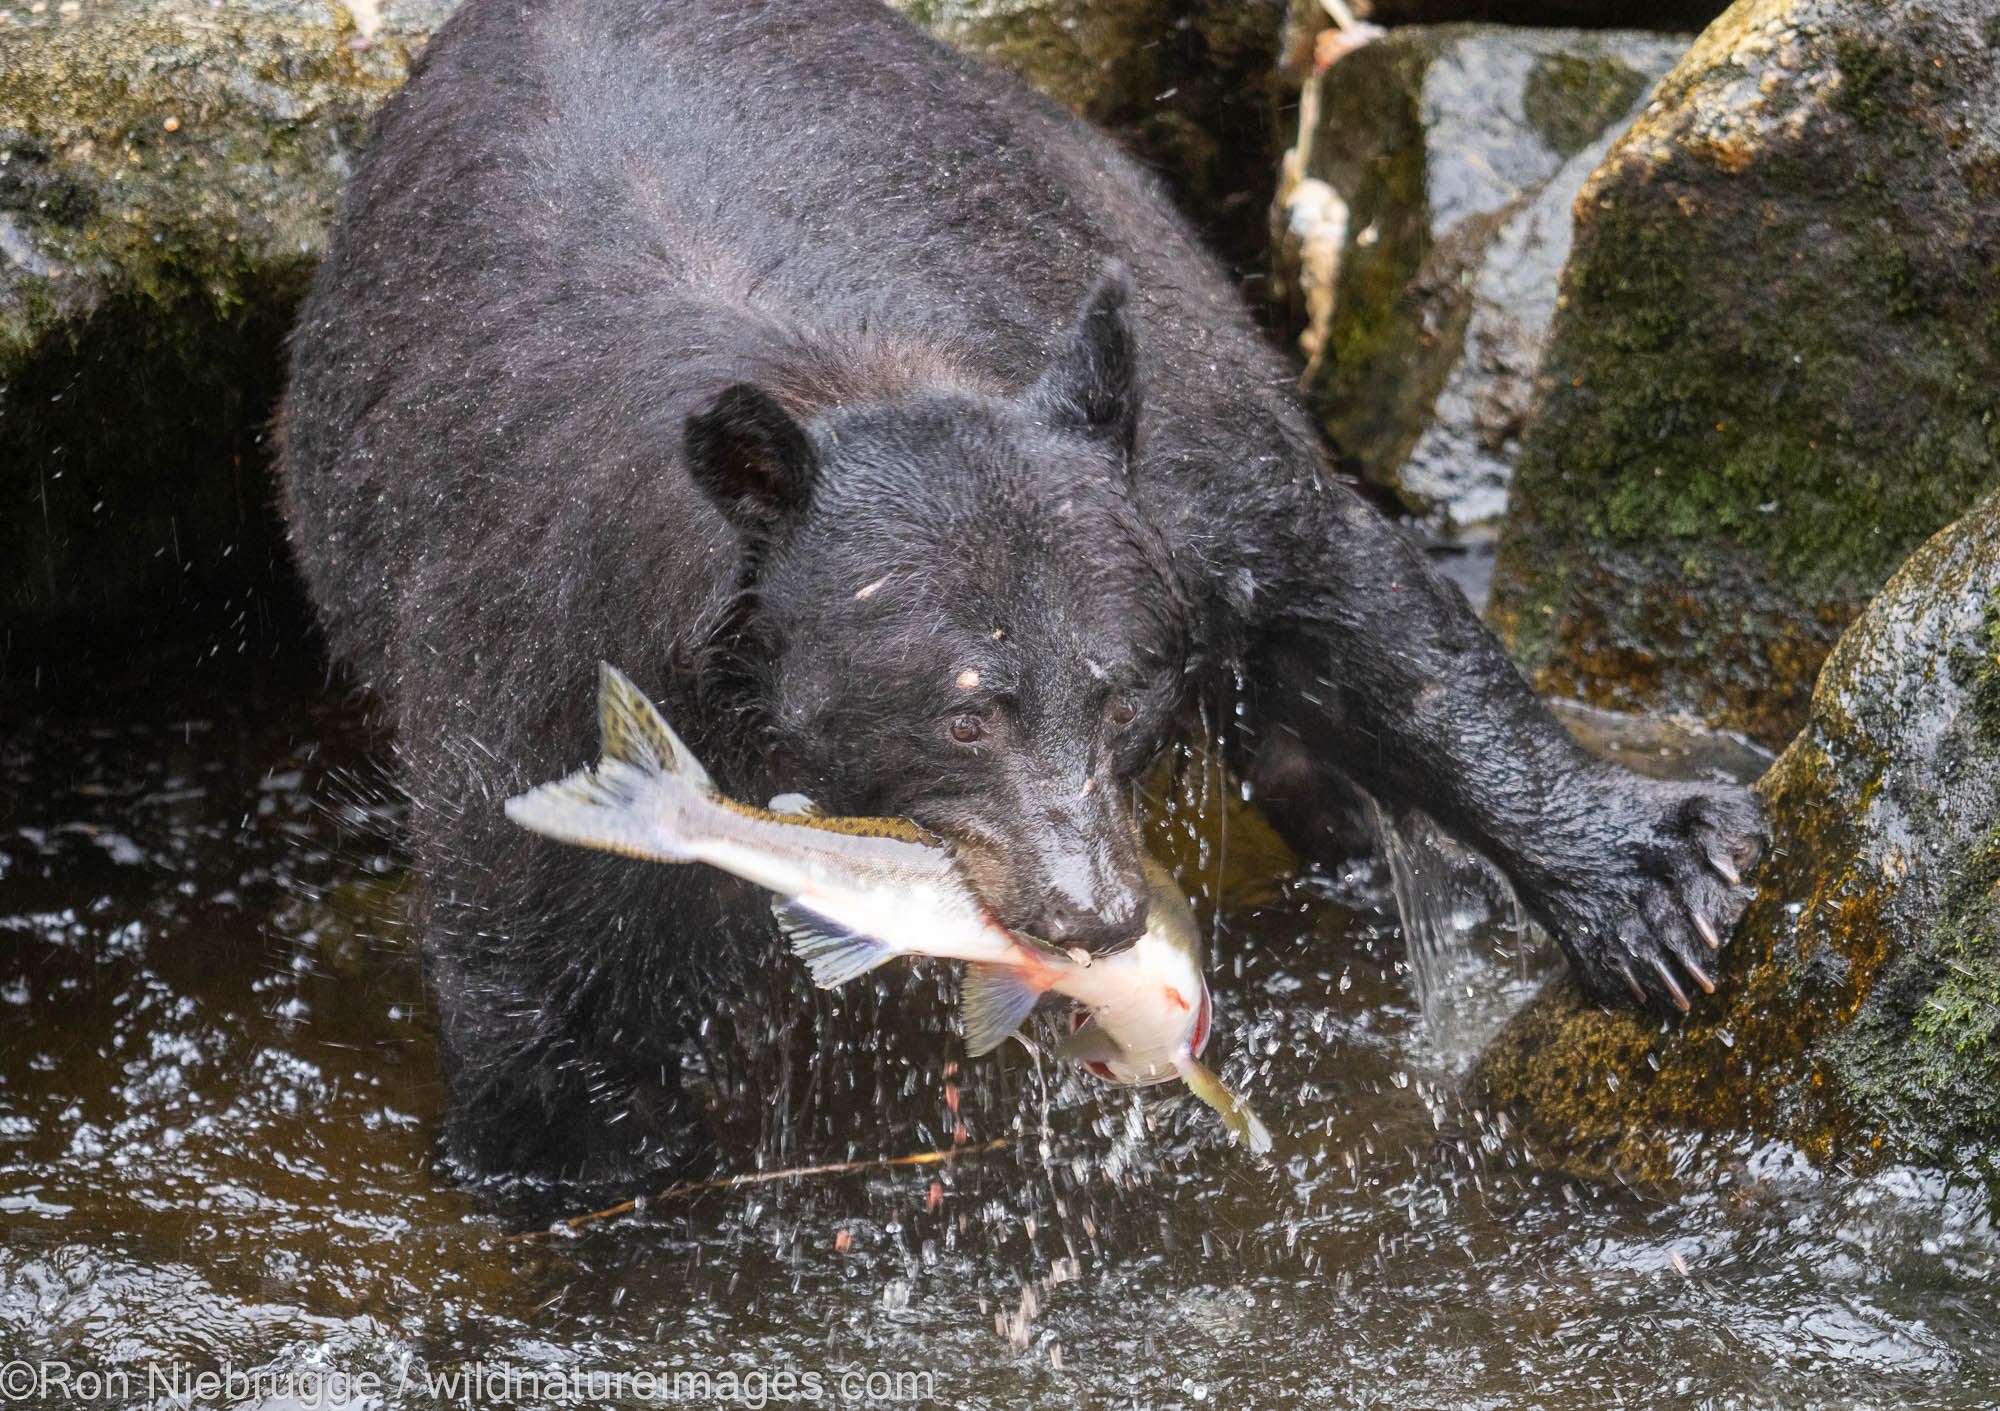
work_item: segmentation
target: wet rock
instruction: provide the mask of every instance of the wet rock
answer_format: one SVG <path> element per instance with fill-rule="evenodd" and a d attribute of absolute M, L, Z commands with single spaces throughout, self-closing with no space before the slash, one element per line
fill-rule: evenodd
<path fill-rule="evenodd" d="M 274 577 L 282 552 L 270 518 L 260 433 L 282 379 L 282 338 L 327 231 L 345 167 L 373 106 L 395 87 L 444 4 L 198 4 L 156 0 L 12 5 L 0 20 L 0 622 L 16 640 L 71 622 L 156 614 L 190 595 L 231 595 Z"/>
<path fill-rule="evenodd" d="M 1017 72 L 1051 97 L 1118 136 L 1135 155 L 1158 170 L 1177 200 L 1216 248 L 1243 269 L 1261 262 L 1266 238 L 1264 210 L 1278 153 L 1278 68 L 1288 0 L 890 0 L 898 8 L 947 42 Z"/>
<path fill-rule="evenodd" d="M 1678 1026 L 1640 1015 L 1592 1010 L 1563 987 L 1541 995 L 1483 1056 L 1479 1078 L 1527 1127 L 1581 1169 L 1655 1178 L 1688 1156 L 1688 1133 L 1786 1139 L 1822 1159 L 1912 1158 L 2000 1181 L 2000 549 L 2000 493 L 1919 548 L 1835 647 L 1814 689 L 1809 723 L 1758 786 L 1775 819 L 1776 847 L 1735 940 L 1722 955 L 1717 995 Z"/>
<path fill-rule="evenodd" d="M 1602 706 L 1682 708 L 1780 747 L 1804 719 L 1813 678 L 1836 636 L 1905 555 L 2000 481 L 2000 9 L 1990 0 L 1952 0 L 1918 9 L 1841 0 L 1747 0 L 1708 29 L 1578 198 L 1575 244 L 1541 377 L 1541 401 L 1525 435 L 1496 574 L 1492 617 L 1545 694 L 1578 694 Z"/>
<path fill-rule="evenodd" d="M 1309 82 L 1301 99 L 1300 145 L 1287 155 L 1273 226 L 1281 231 L 1274 284 L 1309 358 L 1303 388 L 1348 465 L 1411 507 L 1462 527 L 1495 521 L 1504 509 L 1508 480 L 1569 241 L 1571 201 L 1651 86 L 1685 51 L 1684 39 L 1629 33 L 1453 27 L 1401 30 L 1343 57 Z"/>

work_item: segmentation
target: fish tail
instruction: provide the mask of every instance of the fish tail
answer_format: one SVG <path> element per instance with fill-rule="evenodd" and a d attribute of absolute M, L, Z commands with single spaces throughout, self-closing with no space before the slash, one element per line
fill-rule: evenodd
<path fill-rule="evenodd" d="M 522 827 L 565 842 L 657 861 L 694 861 L 674 829 L 660 827 L 661 818 L 711 799 L 715 789 L 707 772 L 637 686 L 615 667 L 600 663 L 599 706 L 602 757 L 600 763 L 507 800 L 506 816 Z"/>
<path fill-rule="evenodd" d="M 890 945 L 876 938 L 852 931 L 810 909 L 796 900 L 774 900 L 772 910 L 793 951 L 806 963 L 816 986 L 831 990 L 880 966 L 897 953 Z"/>
<path fill-rule="evenodd" d="M 1176 1060 L 1176 1066 L 1186 1086 L 1197 1098 L 1217 1112 L 1230 1136 L 1252 1153 L 1260 1155 L 1270 1152 L 1273 1142 L 1270 1132 L 1242 1098 L 1222 1083 L 1218 1077 L 1191 1055 Z"/>

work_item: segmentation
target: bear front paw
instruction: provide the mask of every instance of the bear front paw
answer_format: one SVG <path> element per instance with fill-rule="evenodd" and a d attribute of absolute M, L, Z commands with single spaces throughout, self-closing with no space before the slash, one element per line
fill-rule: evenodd
<path fill-rule="evenodd" d="M 1616 802 L 1602 814 L 1613 822 L 1607 855 L 1590 872 L 1568 878 L 1544 909 L 1586 995 L 1606 1006 L 1650 1005 L 1687 1012 L 1693 989 L 1714 993 L 1715 957 L 1755 893 L 1749 883 L 1770 836 L 1762 806 L 1750 791 L 1733 785 L 1653 782 L 1621 774 L 1613 786 Z"/>

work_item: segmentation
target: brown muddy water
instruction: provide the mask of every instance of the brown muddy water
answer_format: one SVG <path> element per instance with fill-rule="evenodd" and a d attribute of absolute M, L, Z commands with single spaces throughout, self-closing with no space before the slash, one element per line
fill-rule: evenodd
<path fill-rule="evenodd" d="M 1239 812 L 1178 846 L 1189 888 L 1213 899 L 1216 1056 L 1280 1137 L 1274 1161 L 1248 1159 L 1178 1087 L 1126 1092 L 1041 1065 L 1021 1047 L 954 1069 L 947 966 L 900 972 L 829 1001 L 792 974 L 780 1021 L 718 1019 L 705 1083 L 720 1115 L 723 1172 L 919 1152 L 965 1138 L 1007 1147 L 951 1164 L 814 1177 L 666 1202 L 563 1238 L 504 1241 L 556 1214 L 456 1186 L 435 1156 L 441 1095 L 420 972 L 396 920 L 403 866 L 377 742 L 300 662 L 197 673 L 161 658 L 0 731 L 0 1364 L 0 1404 L 379 1407 L 764 1404 L 1221 1408 L 1983 1407 L 2000 1403 L 2000 1243 L 1980 1195 L 1908 1168 L 1857 1178 L 1818 1174 L 1781 1148 L 1690 1151 L 1683 1184 L 1644 1190 L 1567 1181 L 1456 1089 L 1469 1040 L 1532 990 L 1548 966 L 1448 864 L 1415 862 L 1417 881 L 1463 892 L 1437 913 L 1462 934 L 1419 1001 L 1382 866 L 1343 877 L 1290 877 Z M 1662 726 L 1577 718 L 1598 746 L 1666 772 L 1755 771 L 1740 748 Z M 1161 827 L 1173 839 L 1219 780 L 1192 766 Z"/>

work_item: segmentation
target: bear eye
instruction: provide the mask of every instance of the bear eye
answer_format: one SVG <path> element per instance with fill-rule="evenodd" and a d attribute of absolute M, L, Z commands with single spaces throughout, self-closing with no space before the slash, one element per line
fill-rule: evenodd
<path fill-rule="evenodd" d="M 970 714 L 956 716 L 951 722 L 949 728 L 952 738 L 959 743 L 966 744 L 974 743 L 981 739 L 985 731 L 984 723 L 979 716 Z"/>
<path fill-rule="evenodd" d="M 1120 727 L 1128 725 L 1135 719 L 1138 712 L 1137 702 L 1130 696 L 1121 696 L 1113 699 L 1107 707 L 1106 715 L 1113 725 Z"/>

